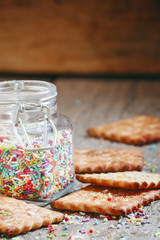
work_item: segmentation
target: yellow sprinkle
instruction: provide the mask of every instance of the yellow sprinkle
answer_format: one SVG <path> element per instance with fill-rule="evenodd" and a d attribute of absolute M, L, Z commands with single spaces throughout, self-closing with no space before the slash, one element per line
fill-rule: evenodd
<path fill-rule="evenodd" d="M 21 195 L 17 192 L 13 191 L 13 193 L 19 196 Z"/>
<path fill-rule="evenodd" d="M 13 180 L 15 179 L 12 179 L 13 182 L 16 187 L 18 187 L 17 183 Z"/>
<path fill-rule="evenodd" d="M 110 192 L 108 194 L 108 198 L 112 198 L 112 196 Z"/>
<path fill-rule="evenodd" d="M 138 218 L 140 219 L 130 219 L 130 221 L 140 222 L 144 220 L 142 219 Z"/>
<path fill-rule="evenodd" d="M 123 175 L 119 173 L 118 175 L 117 173 L 117 177 L 120 178 L 124 178 L 124 176 Z"/>
<path fill-rule="evenodd" d="M 74 221 L 71 221 L 68 223 L 69 225 L 74 224 Z"/>
<path fill-rule="evenodd" d="M 138 210 L 142 210 L 143 208 L 143 207 L 142 205 L 139 209 L 138 207 Z"/>

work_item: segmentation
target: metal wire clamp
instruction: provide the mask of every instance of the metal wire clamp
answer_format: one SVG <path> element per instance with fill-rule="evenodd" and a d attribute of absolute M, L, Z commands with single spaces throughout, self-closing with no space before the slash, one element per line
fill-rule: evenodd
<path fill-rule="evenodd" d="M 55 146 L 56 142 L 57 134 L 57 130 L 53 122 L 50 117 L 50 112 L 49 107 L 43 104 L 37 104 L 32 103 L 28 104 L 21 104 L 17 110 L 16 119 L 13 125 L 13 128 L 15 136 L 18 142 L 22 148 L 26 151 L 32 151 L 34 156 L 37 158 L 42 159 L 44 158 L 45 154 L 45 150 L 50 150 Z M 30 107 L 40 108 L 41 111 L 44 112 L 44 124 L 43 143 L 43 147 L 35 148 L 32 145 L 27 133 L 25 129 L 25 127 L 19 115 L 23 113 L 27 108 L 31 108 Z M 49 123 L 54 133 L 53 138 L 53 145 L 51 146 L 47 146 L 47 127 Z M 18 133 L 18 126 L 20 126 L 24 135 L 24 140 L 27 142 L 28 146 L 26 147 L 20 137 Z M 43 151 L 43 155 L 42 157 L 38 156 L 35 152 L 37 151 Z"/>

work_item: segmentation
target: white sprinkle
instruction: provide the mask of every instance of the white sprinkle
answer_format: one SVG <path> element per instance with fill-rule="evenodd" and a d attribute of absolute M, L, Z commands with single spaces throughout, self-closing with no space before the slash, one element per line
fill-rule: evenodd
<path fill-rule="evenodd" d="M 21 179 L 19 179 L 15 177 L 15 178 L 12 179 L 16 180 L 21 181 Z"/>
<path fill-rule="evenodd" d="M 83 215 L 87 215 L 83 212 L 79 212 L 79 214 L 85 216 Z"/>
<path fill-rule="evenodd" d="M 138 226 L 142 224 L 140 222 L 136 222 L 136 226 Z"/>
<path fill-rule="evenodd" d="M 104 217 L 103 222 L 107 222 L 108 220 L 109 219 L 105 218 Z"/>
<path fill-rule="evenodd" d="M 114 229 L 114 227 L 115 226 L 111 225 L 110 224 L 109 229 Z"/>

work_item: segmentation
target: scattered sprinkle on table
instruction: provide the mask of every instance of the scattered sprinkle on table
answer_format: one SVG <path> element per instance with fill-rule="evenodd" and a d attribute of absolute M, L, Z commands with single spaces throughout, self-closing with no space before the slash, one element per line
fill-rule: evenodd
<path fill-rule="evenodd" d="M 49 234 L 48 233 L 47 238 L 51 238 L 50 239 L 54 237 L 54 235 L 53 234 Z"/>
<path fill-rule="evenodd" d="M 82 222 L 89 222 L 91 220 L 89 219 L 82 219 Z"/>
<path fill-rule="evenodd" d="M 0 210 L 0 214 L 9 215 L 11 214 L 8 212 L 7 212 Z"/>
<path fill-rule="evenodd" d="M 20 238 L 18 237 L 14 237 L 10 240 L 20 240 Z"/>
<path fill-rule="evenodd" d="M 154 173 L 155 172 L 155 168 L 152 168 L 151 171 L 152 172 Z"/>
<path fill-rule="evenodd" d="M 151 150 L 155 150 L 156 149 L 156 145 L 154 145 L 156 144 L 152 145 L 148 148 Z"/>
<path fill-rule="evenodd" d="M 154 237 L 160 236 L 160 232 L 158 232 L 154 234 Z"/>
<path fill-rule="evenodd" d="M 67 233 L 62 233 L 61 236 L 67 236 L 69 234 Z"/>

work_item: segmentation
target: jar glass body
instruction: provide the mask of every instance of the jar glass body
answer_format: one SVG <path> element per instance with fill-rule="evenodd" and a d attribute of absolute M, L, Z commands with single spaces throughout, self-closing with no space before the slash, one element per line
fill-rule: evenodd
<path fill-rule="evenodd" d="M 73 144 L 72 141 L 72 124 L 69 118 L 61 114 L 57 114 L 56 96 L 49 90 L 50 95 L 48 99 L 45 92 L 43 95 L 44 88 L 38 91 L 41 92 L 41 96 L 35 99 L 35 94 L 31 94 L 29 98 L 21 99 L 21 95 L 25 92 L 28 97 L 29 92 L 26 86 L 30 86 L 33 81 L 24 81 L 23 88 L 13 89 L 9 102 L 5 100 L 3 95 L 0 94 L 0 193 L 20 199 L 28 200 L 42 206 L 69 192 L 73 186 L 74 182 Z M 47 106 L 47 110 L 42 111 L 42 106 Z M 39 83 L 44 84 L 40 81 L 34 82 L 34 86 Z M 24 108 L 23 111 L 19 111 L 23 103 Z M 16 100 L 12 101 L 16 94 L 17 94 Z M 50 87 L 50 83 L 46 88 Z M 42 102 L 42 98 L 46 100 Z"/>

